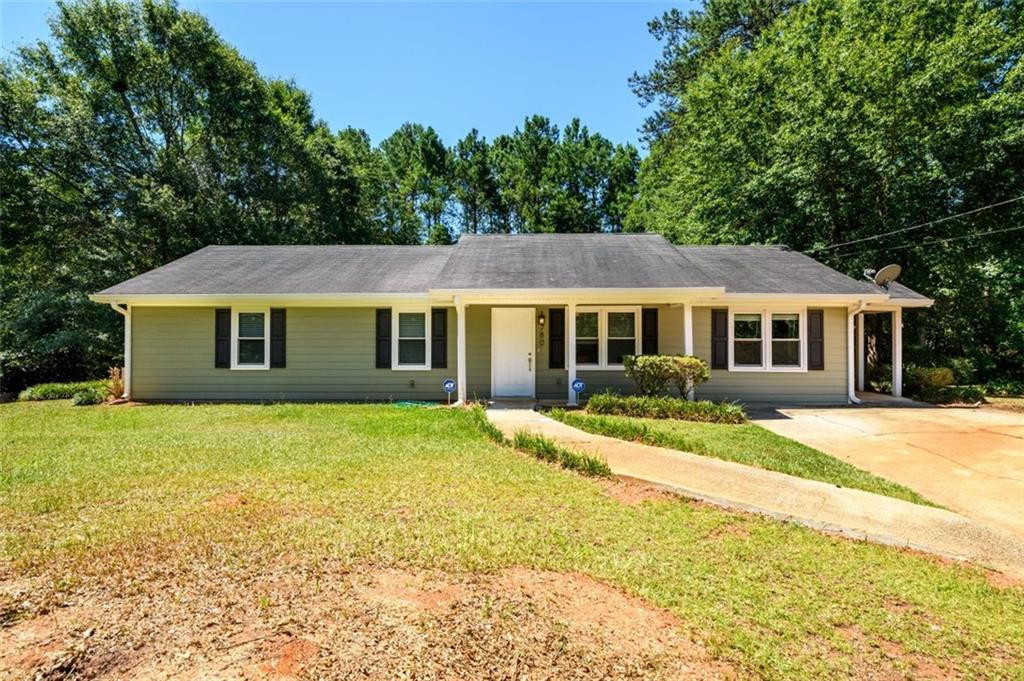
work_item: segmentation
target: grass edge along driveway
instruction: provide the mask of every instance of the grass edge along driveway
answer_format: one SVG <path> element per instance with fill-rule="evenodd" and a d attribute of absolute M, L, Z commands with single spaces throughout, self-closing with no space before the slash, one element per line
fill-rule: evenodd
<path fill-rule="evenodd" d="M 868 472 L 818 450 L 771 432 L 755 424 L 728 424 L 700 423 L 677 420 L 661 420 L 616 416 L 594 415 L 579 411 L 551 410 L 548 415 L 568 425 L 590 433 L 693 453 L 844 487 L 861 490 L 924 505 L 937 506 L 911 489 Z"/>
<path fill-rule="evenodd" d="M 0 405 L 3 445 L 0 464 L 0 576 L 50 575 L 55 582 L 88 585 L 92 575 L 127 569 L 154 554 L 171 564 L 229 561 L 254 572 L 276 555 L 297 563 L 328 560 L 465 573 L 490 573 L 514 566 L 562 572 L 577 571 L 622 588 L 674 613 L 715 655 L 752 674 L 776 678 L 913 672 L 908 660 L 921 660 L 951 673 L 1010 677 L 1024 672 L 1024 588 L 993 586 L 977 568 L 950 564 L 892 548 L 831 537 L 798 526 L 675 499 L 625 505 L 608 494 L 608 483 L 578 476 L 488 441 L 469 411 L 365 405 L 220 405 L 75 408 L 65 403 Z M 247 503 L 221 511 L 214 502 L 229 495 L 243 495 Z M 886 655 L 894 648 L 906 654 L 895 661 Z"/>

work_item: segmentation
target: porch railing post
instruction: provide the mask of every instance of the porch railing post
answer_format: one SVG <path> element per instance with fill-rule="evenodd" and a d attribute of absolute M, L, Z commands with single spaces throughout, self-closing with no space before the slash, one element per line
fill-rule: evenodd
<path fill-rule="evenodd" d="M 575 303 L 568 303 L 566 310 L 566 362 L 568 373 L 568 405 L 575 406 L 579 403 L 577 394 L 573 388 L 573 384 L 577 378 L 576 357 L 576 307 Z"/>

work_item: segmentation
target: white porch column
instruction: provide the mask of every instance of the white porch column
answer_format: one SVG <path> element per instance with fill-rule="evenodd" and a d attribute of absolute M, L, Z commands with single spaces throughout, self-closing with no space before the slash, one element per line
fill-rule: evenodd
<path fill-rule="evenodd" d="M 459 404 L 465 404 L 467 398 L 466 373 L 466 308 L 462 303 L 460 298 L 455 298 L 455 304 L 457 323 L 457 400 Z"/>
<path fill-rule="evenodd" d="M 131 398 L 131 377 L 132 355 L 132 309 L 130 305 L 125 305 L 126 311 L 124 315 L 124 361 L 123 374 L 124 392 L 123 396 L 126 400 Z"/>
<path fill-rule="evenodd" d="M 693 327 L 692 304 L 688 301 L 684 307 L 684 354 L 688 356 L 692 356 L 694 352 L 693 341 Z M 687 393 L 686 398 L 690 400 L 694 400 L 694 390 L 690 389 Z"/>
<path fill-rule="evenodd" d="M 864 313 L 857 315 L 856 321 L 858 329 L 857 332 L 857 341 L 856 345 L 858 374 L 857 379 L 857 390 L 861 391 L 865 391 L 865 316 Z"/>
<path fill-rule="evenodd" d="M 566 310 L 567 323 L 566 342 L 566 362 L 568 374 L 568 405 L 575 406 L 578 404 L 578 397 L 572 386 L 577 377 L 576 356 L 576 307 L 575 303 L 568 303 Z"/>
<path fill-rule="evenodd" d="M 902 391 L 902 308 L 896 308 L 892 313 L 892 393 L 894 397 L 902 397 Z"/>

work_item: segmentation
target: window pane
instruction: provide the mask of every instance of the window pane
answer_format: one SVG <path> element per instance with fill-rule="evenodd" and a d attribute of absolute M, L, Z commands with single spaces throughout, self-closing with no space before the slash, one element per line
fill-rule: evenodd
<path fill-rule="evenodd" d="M 238 337 L 264 338 L 264 313 L 239 313 L 238 318 Z"/>
<path fill-rule="evenodd" d="M 598 334 L 598 312 L 583 312 L 577 313 L 576 322 L 576 333 L 577 337 L 588 338 L 597 338 Z"/>
<path fill-rule="evenodd" d="M 244 364 L 253 364 L 260 365 L 264 364 L 265 354 L 265 341 L 261 339 L 259 340 L 238 340 L 238 356 L 237 363 L 241 365 Z"/>
<path fill-rule="evenodd" d="M 761 338 L 761 315 L 757 314 L 736 314 L 734 317 L 734 338 L 739 339 L 748 338 L 758 339 Z"/>
<path fill-rule="evenodd" d="M 635 338 L 635 313 L 631 312 L 608 312 L 608 337 L 613 337 Z"/>
<path fill-rule="evenodd" d="M 795 314 L 773 314 L 771 325 L 773 339 L 799 339 L 799 315 Z"/>
<path fill-rule="evenodd" d="M 587 340 L 580 340 L 578 339 L 576 343 L 577 364 L 597 365 L 599 361 L 599 345 L 597 339 Z"/>
<path fill-rule="evenodd" d="M 800 345 L 799 341 L 774 341 L 772 344 L 772 364 L 776 366 L 799 366 L 800 362 L 799 353 Z"/>
<path fill-rule="evenodd" d="M 421 365 L 425 364 L 425 354 L 426 340 L 398 340 L 399 352 L 399 364 L 404 365 Z"/>
<path fill-rule="evenodd" d="M 616 340 L 612 339 L 607 342 L 608 356 L 608 364 L 623 364 L 623 355 L 635 355 L 636 351 L 635 340 L 631 339 L 626 339 Z"/>
<path fill-rule="evenodd" d="M 762 345 L 760 341 L 736 341 L 734 344 L 734 364 L 745 366 L 761 366 L 762 362 L 761 351 Z"/>
<path fill-rule="evenodd" d="M 425 338 L 426 317 L 425 313 L 399 313 L 399 338 Z"/>

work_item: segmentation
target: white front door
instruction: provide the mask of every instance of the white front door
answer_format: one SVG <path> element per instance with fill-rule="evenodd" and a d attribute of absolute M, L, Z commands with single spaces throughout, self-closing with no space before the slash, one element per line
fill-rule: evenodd
<path fill-rule="evenodd" d="M 492 336 L 492 395 L 496 397 L 533 397 L 535 393 L 535 343 L 534 308 L 492 308 L 491 330 Z"/>

